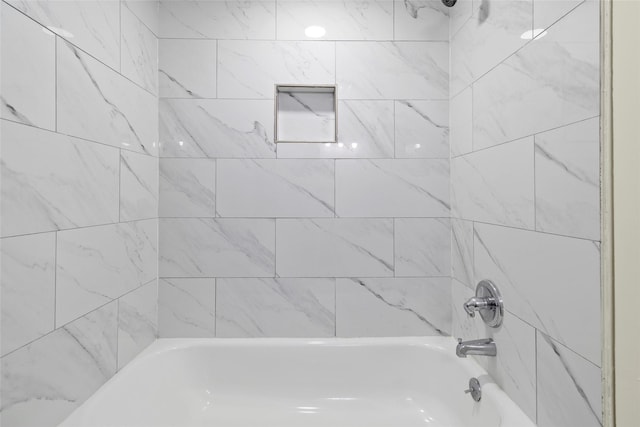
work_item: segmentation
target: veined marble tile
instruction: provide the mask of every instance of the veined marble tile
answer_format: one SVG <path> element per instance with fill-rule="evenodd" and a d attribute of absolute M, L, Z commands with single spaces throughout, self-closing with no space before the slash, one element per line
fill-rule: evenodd
<path fill-rule="evenodd" d="M 331 42 L 311 41 L 300 42 L 286 41 L 260 41 L 222 40 L 218 43 L 218 96 L 222 98 L 235 98 L 270 99 L 274 98 L 276 84 L 335 84 L 335 43 Z"/>
<path fill-rule="evenodd" d="M 455 218 L 451 218 L 451 273 L 452 277 L 468 287 L 475 289 L 474 276 L 473 251 L 473 222 Z"/>
<path fill-rule="evenodd" d="M 54 328 L 55 288 L 55 233 L 43 233 L 2 239 L 0 243 L 2 272 L 0 281 L 1 307 L 1 354 L 4 355 L 55 329 Z"/>
<path fill-rule="evenodd" d="M 388 159 L 384 160 L 336 160 L 336 212 L 338 216 L 345 217 L 449 217 L 449 161 L 444 159 Z"/>
<path fill-rule="evenodd" d="M 336 42 L 336 57 L 338 93 L 342 99 L 437 99 L 444 100 L 448 99 L 448 58 L 449 54 L 448 43 L 440 42 Z"/>
<path fill-rule="evenodd" d="M 441 1 L 435 0 L 394 0 L 395 10 L 394 16 L 395 26 L 394 40 L 413 40 L 442 41 L 449 42 L 449 8 L 443 5 Z"/>
<path fill-rule="evenodd" d="M 273 101 L 263 100 L 224 100 L 166 99 L 160 101 L 160 122 L 161 156 L 168 157 L 208 157 L 275 158 Z"/>
<path fill-rule="evenodd" d="M 477 338 L 493 338 L 498 349 L 497 357 L 479 357 L 475 358 L 487 371 L 495 381 L 524 412 L 535 423 L 536 416 L 536 329 L 506 310 L 502 326 L 496 329 L 486 326 L 478 316 L 470 320 L 479 324 L 480 334 Z M 457 301 L 458 305 L 462 306 L 465 301 Z"/>
<path fill-rule="evenodd" d="M 57 41 L 57 128 L 59 132 L 123 148 L 155 155 L 157 151 L 157 98 L 102 64 L 61 39 Z"/>
<path fill-rule="evenodd" d="M 1 395 L 3 404 L 0 419 L 3 425 L 19 427 L 55 427 L 111 377 L 116 370 L 117 326 L 117 304 L 113 302 L 59 329 L 1 359 L 2 383 Z"/>
<path fill-rule="evenodd" d="M 235 219 L 190 218 L 186 219 L 160 219 L 160 277 L 273 277 L 275 268 L 275 219 Z"/>
<path fill-rule="evenodd" d="M 225 217 L 334 217 L 334 160 L 297 160 L 279 159 L 249 160 L 222 159 L 217 161 L 217 176 L 218 184 L 216 209 L 218 216 Z"/>
<path fill-rule="evenodd" d="M 314 0 L 277 0 L 277 38 L 281 40 L 308 40 L 304 30 L 311 26 L 320 26 L 325 29 L 326 34 L 318 39 L 337 40 L 388 40 L 393 38 L 393 2 L 389 0 L 351 0 L 347 1 L 339 0 L 320 1 Z"/>
<path fill-rule="evenodd" d="M 160 38 L 245 39 L 273 39 L 275 35 L 275 13 L 276 9 L 275 0 L 261 1 L 233 0 L 221 1 L 197 0 L 177 1 L 171 0 L 167 1 L 163 0 L 160 4 Z"/>
<path fill-rule="evenodd" d="M 155 35 L 159 35 L 159 10 L 160 0 L 122 0 L 122 6 L 127 8 L 135 14 Z"/>
<path fill-rule="evenodd" d="M 451 92 L 453 96 L 504 60 L 529 41 L 523 33 L 532 31 L 533 13 L 532 0 L 501 0 L 495 3 L 490 1 L 473 2 L 473 15 L 451 39 Z"/>
<path fill-rule="evenodd" d="M 449 32 L 450 36 L 449 41 L 454 36 L 471 17 L 473 13 L 473 0 L 458 0 L 455 5 L 455 7 L 450 8 L 449 13 L 450 25 Z"/>
<path fill-rule="evenodd" d="M 160 192 L 159 213 L 160 217 L 215 217 L 216 161 L 212 159 L 162 158 L 159 160 L 160 166 Z"/>
<path fill-rule="evenodd" d="M 314 143 L 278 144 L 277 152 L 278 158 L 392 158 L 394 154 L 394 122 L 393 101 L 352 101 L 338 101 L 338 143 L 328 143 L 324 144 Z"/>
<path fill-rule="evenodd" d="M 395 158 L 449 158 L 449 101 L 395 101 Z"/>
<path fill-rule="evenodd" d="M 586 238 L 593 240 L 600 240 L 600 170 L 599 117 L 540 134 L 535 136 L 536 210 L 536 229 L 553 233 Z"/>
<path fill-rule="evenodd" d="M 533 142 L 533 136 L 521 140 L 454 158 L 451 162 L 451 179 L 452 209 L 454 217 L 530 229 L 535 229 Z"/>
<path fill-rule="evenodd" d="M 394 235 L 395 273 L 396 277 L 401 276 L 450 276 L 451 272 L 451 221 L 447 218 L 396 218 L 394 227 L 395 231 Z"/>
<path fill-rule="evenodd" d="M 537 363 L 538 415 L 537 422 L 540 427 L 578 426 L 583 427 L 602 426 L 601 381 L 601 372 L 599 367 L 591 363 L 542 333 L 538 332 L 537 339 Z"/>
<path fill-rule="evenodd" d="M 2 34 L 1 69 L 0 98 L 1 102 L 0 117 L 10 120 L 48 129 L 55 130 L 55 35 L 47 30 L 3 2 L 1 6 L 2 22 Z"/>
<path fill-rule="evenodd" d="M 354 278 L 352 279 L 338 279 L 336 286 L 336 328 L 337 336 L 344 337 L 373 336 L 401 336 L 448 335 L 451 328 L 451 308 L 449 303 L 451 296 L 451 280 L 446 278 Z"/>
<path fill-rule="evenodd" d="M 216 79 L 217 68 L 216 64 L 217 44 L 216 40 L 198 40 L 160 39 L 159 44 L 159 91 L 160 97 L 169 98 L 216 98 Z"/>
<path fill-rule="evenodd" d="M 545 36 L 537 38 L 482 78 L 474 86 L 473 104 L 474 149 L 479 149 L 599 115 L 599 61 L 598 2 L 589 1 L 582 4 L 571 13 L 550 28 Z"/>
<path fill-rule="evenodd" d="M 57 244 L 56 325 L 58 327 L 148 282 L 156 276 L 157 268 L 157 220 L 140 221 L 63 231 L 58 233 Z"/>
<path fill-rule="evenodd" d="M 276 129 L 276 142 L 336 142 L 335 92 L 309 92 L 289 91 L 287 92 L 279 92 L 277 96 Z"/>
<path fill-rule="evenodd" d="M 20 0 L 8 0 L 7 2 L 64 39 L 71 41 L 77 46 L 114 70 L 120 70 L 120 8 L 119 1 L 90 0 L 76 1 Z M 58 69 L 58 75 L 63 70 Z"/>
<path fill-rule="evenodd" d="M 278 219 L 276 229 L 277 275 L 281 277 L 329 277 L 370 276 L 379 277 L 392 276 L 394 271 L 393 248 L 393 219 Z"/>
<path fill-rule="evenodd" d="M 159 307 L 159 337 L 164 338 L 204 338 L 215 337 L 215 328 L 216 280 L 212 278 L 173 278 L 171 279 L 161 279 L 159 283 L 159 297 L 158 301 Z"/>
<path fill-rule="evenodd" d="M 600 365 L 600 318 L 596 314 L 600 309 L 600 249 L 597 242 L 475 223 L 474 254 L 476 280 L 489 279 L 495 282 L 508 304 L 508 310 L 533 326 L 574 350 L 596 364 Z M 580 304 L 575 304 L 575 295 L 580 295 Z M 555 298 L 548 298 L 552 293 Z"/>
<path fill-rule="evenodd" d="M 151 30 L 131 11 L 126 7 L 122 7 L 121 10 L 121 73 L 136 83 L 154 94 L 158 94 L 158 40 Z"/>
<path fill-rule="evenodd" d="M 39 232 L 116 222 L 118 218 L 118 150 L 113 148 L 2 120 L 0 124 L 3 139 L 1 150 L 2 182 L 2 235 L 6 236 Z"/>
<path fill-rule="evenodd" d="M 127 221 L 141 219 L 154 218 L 158 216 L 158 197 L 159 177 L 158 158 L 142 154 L 125 151 L 123 150 L 121 154 L 120 175 L 120 221 Z"/>
<path fill-rule="evenodd" d="M 458 156 L 473 151 L 473 108 L 472 87 L 470 86 L 450 100 L 450 152 L 452 157 Z"/>
<path fill-rule="evenodd" d="M 155 278 L 149 283 L 121 297 L 118 301 L 118 369 L 122 368 L 139 353 L 156 339 L 158 332 L 158 282 Z"/>
<path fill-rule="evenodd" d="M 216 335 L 220 337 L 331 337 L 335 335 L 335 279 L 320 278 L 316 279 L 303 279 L 299 278 L 287 279 L 280 278 L 272 279 L 218 279 L 216 285 Z"/>
<path fill-rule="evenodd" d="M 533 29 L 546 29 L 579 5 L 585 1 L 583 0 L 534 0 L 533 16 L 534 20 L 533 24 Z"/>

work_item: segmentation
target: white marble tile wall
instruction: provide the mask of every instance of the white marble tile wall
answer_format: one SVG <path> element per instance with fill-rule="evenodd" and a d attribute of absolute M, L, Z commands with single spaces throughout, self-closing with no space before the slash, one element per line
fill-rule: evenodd
<path fill-rule="evenodd" d="M 541 426 L 573 426 L 602 425 L 600 401 L 600 309 L 599 60 L 599 10 L 597 2 L 532 0 L 500 1 L 485 0 L 481 2 L 458 2 L 451 18 L 451 202 L 452 206 L 451 261 L 453 281 L 453 334 L 465 338 L 494 337 L 498 347 L 498 358 L 477 358 L 522 409 Z M 478 318 L 467 318 L 461 304 L 472 295 L 476 283 L 483 279 L 492 279 L 502 291 L 507 311 L 503 327 L 496 330 L 487 329 Z"/>
<path fill-rule="evenodd" d="M 0 363 L 2 367 L 0 425 L 54 427 L 157 336 L 158 194 L 158 151 L 157 47 L 154 2 L 101 0 L 81 1 L 15 1 L 2 2 L 1 72 L 0 153 L 1 185 L 0 234 L 2 272 L 0 279 L 2 334 Z"/>
<path fill-rule="evenodd" d="M 365 0 L 171 1 L 161 2 L 159 54 L 160 70 L 160 301 L 160 336 L 336 336 L 390 335 L 447 334 L 450 330 L 450 246 L 448 55 L 449 10 L 436 0 Z M 337 143 L 274 143 L 274 97 L 276 84 L 337 84 Z M 348 285 L 355 278 L 366 280 L 381 299 L 370 292 Z M 313 39 L 304 32 L 311 25 L 323 25 L 325 34 Z"/>

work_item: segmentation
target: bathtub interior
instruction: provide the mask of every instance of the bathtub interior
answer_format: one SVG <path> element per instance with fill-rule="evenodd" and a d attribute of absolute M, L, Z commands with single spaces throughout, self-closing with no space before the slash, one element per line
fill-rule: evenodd
<path fill-rule="evenodd" d="M 228 427 L 269 426 L 422 426 L 427 425 L 443 427 L 463 426 L 496 427 L 506 419 L 505 410 L 522 416 L 521 422 L 511 426 L 528 426 L 526 418 L 473 360 L 458 360 L 453 353 L 453 339 L 428 339 L 398 340 L 260 340 L 256 343 L 245 340 L 159 340 L 110 381 L 66 420 L 60 427 L 137 426 L 224 426 Z M 479 376 L 485 390 L 482 402 L 476 403 L 464 391 L 471 376 Z"/>

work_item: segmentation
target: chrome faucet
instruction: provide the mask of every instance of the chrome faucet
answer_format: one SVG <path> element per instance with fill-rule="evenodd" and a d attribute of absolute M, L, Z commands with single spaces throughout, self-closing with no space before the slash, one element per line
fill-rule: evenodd
<path fill-rule="evenodd" d="M 458 337 L 458 343 L 456 349 L 456 354 L 458 357 L 465 358 L 469 355 L 492 356 L 496 356 L 497 350 L 495 343 L 492 338 L 486 338 L 474 340 L 466 341 L 462 341 L 462 339 Z"/>

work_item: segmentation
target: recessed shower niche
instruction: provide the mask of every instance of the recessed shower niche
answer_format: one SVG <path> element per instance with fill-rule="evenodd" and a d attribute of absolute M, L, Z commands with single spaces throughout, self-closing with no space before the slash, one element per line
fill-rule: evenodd
<path fill-rule="evenodd" d="M 276 121 L 275 126 L 277 143 L 307 142 L 324 143 L 333 143 L 337 141 L 336 101 L 336 87 L 332 85 L 276 85 L 276 100 L 275 111 Z"/>

